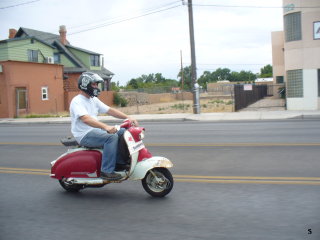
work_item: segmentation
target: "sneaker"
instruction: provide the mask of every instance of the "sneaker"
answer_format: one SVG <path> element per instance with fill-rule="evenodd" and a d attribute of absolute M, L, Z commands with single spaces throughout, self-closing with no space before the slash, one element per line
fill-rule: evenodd
<path fill-rule="evenodd" d="M 115 180 L 119 180 L 123 177 L 121 175 L 113 172 L 111 173 L 107 173 L 101 172 L 100 177 L 101 178 L 105 180 L 111 180 L 109 181 Z"/>

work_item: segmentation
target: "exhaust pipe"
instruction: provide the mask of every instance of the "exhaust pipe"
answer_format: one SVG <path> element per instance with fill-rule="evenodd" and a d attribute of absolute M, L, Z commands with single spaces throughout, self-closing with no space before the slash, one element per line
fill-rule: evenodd
<path fill-rule="evenodd" d="M 100 178 L 69 178 L 65 181 L 71 184 L 75 184 L 90 185 L 95 185 L 104 184 L 104 180 Z"/>
<path fill-rule="evenodd" d="M 90 185 L 98 185 L 107 184 L 112 182 L 113 183 L 119 183 L 123 181 L 121 180 L 114 181 L 104 180 L 100 178 L 69 178 L 65 180 L 67 181 L 66 182 L 70 184 Z"/>

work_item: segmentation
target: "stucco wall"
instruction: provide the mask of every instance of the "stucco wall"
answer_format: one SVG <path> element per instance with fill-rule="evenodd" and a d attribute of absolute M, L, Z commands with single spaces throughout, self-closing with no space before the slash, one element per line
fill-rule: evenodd
<path fill-rule="evenodd" d="M 317 72 L 320 67 L 320 39 L 314 39 L 313 28 L 313 23 L 320 21 L 320 12 L 319 8 L 313 7 L 319 5 L 319 0 L 283 0 L 283 5 L 285 6 L 289 5 L 294 6 L 289 10 L 284 12 L 284 15 L 296 12 L 301 12 L 301 25 L 302 35 L 301 40 L 296 41 L 284 42 L 285 71 L 292 70 L 302 69 L 303 73 L 303 97 L 297 98 L 292 98 L 294 97 L 287 98 L 287 110 L 316 110 L 320 109 L 318 105 L 319 100 L 318 91 L 318 77 Z"/>
<path fill-rule="evenodd" d="M 13 61 L 0 62 L 4 71 L 0 75 L 0 80 L 1 84 L 0 95 L 1 100 L 0 107 L 0 118 L 11 118 L 17 116 L 16 105 L 16 88 L 25 87 L 27 91 L 27 100 L 28 104 L 25 112 L 29 114 L 33 113 L 40 114 L 64 112 L 63 76 L 63 65 L 25 62 Z M 48 87 L 48 100 L 42 100 L 42 95 L 41 88 L 43 87 Z"/>
<path fill-rule="evenodd" d="M 276 32 L 272 32 L 272 57 L 273 69 L 273 73 L 274 83 L 276 83 L 276 77 L 279 76 L 285 76 L 284 55 L 284 32 L 282 31 L 278 31 Z"/>
<path fill-rule="evenodd" d="M 303 86 L 303 97 L 301 98 L 287 98 L 287 106 L 288 110 L 317 110 L 318 108 L 318 98 L 317 91 L 315 91 L 315 86 L 317 86 L 317 70 L 313 69 L 304 69 L 303 72 L 304 85 Z"/>

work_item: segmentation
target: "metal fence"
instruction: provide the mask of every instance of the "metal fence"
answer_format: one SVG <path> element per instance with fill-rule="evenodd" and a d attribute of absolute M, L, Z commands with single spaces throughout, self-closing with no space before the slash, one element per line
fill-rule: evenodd
<path fill-rule="evenodd" d="M 268 86 L 266 85 L 253 85 L 249 84 L 247 85 L 234 85 L 234 103 L 235 111 L 245 108 L 249 105 L 267 96 L 268 96 Z"/>

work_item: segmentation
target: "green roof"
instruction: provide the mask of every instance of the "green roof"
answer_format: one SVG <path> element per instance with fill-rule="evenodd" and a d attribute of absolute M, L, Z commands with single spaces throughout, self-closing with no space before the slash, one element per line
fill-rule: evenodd
<path fill-rule="evenodd" d="M 15 38 L 17 38 L 25 36 L 32 37 L 30 36 L 40 39 L 50 45 L 51 45 L 56 41 L 60 41 L 60 35 L 40 31 L 26 28 L 21 27 L 18 31 L 15 36 Z"/>
<path fill-rule="evenodd" d="M 50 33 L 31 29 L 22 27 L 20 27 L 16 34 L 14 38 L 8 39 L 2 41 L 13 41 L 31 38 L 33 38 L 43 43 L 52 47 L 52 48 L 56 48 L 68 58 L 76 66 L 72 68 L 65 68 L 65 72 L 81 72 L 88 71 L 87 67 L 68 49 L 74 49 L 93 55 L 102 55 L 102 54 L 94 52 L 88 50 L 73 46 L 67 41 L 67 44 L 65 45 L 60 42 L 60 35 Z M 111 78 L 114 74 L 102 66 L 102 70 L 95 70 L 101 77 L 106 78 Z"/>

